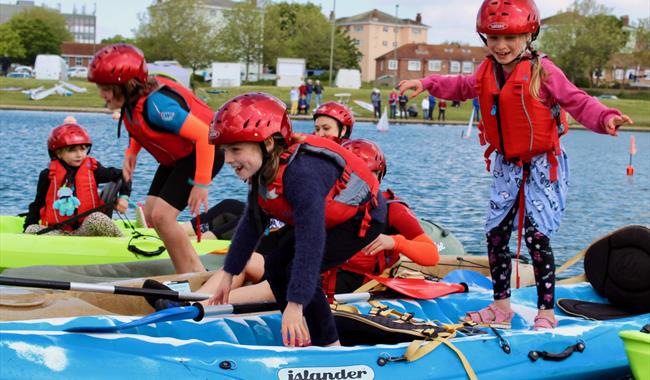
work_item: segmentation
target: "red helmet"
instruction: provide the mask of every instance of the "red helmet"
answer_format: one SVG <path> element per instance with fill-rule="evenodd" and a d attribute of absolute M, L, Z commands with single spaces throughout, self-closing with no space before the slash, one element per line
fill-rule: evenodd
<path fill-rule="evenodd" d="M 240 142 L 261 142 L 275 134 L 279 134 L 288 146 L 292 130 L 291 124 L 287 112 L 285 104 L 270 94 L 253 92 L 240 95 L 226 102 L 216 113 L 210 127 L 209 141 L 213 144 L 230 144 Z"/>
<path fill-rule="evenodd" d="M 323 104 L 318 107 L 313 116 L 314 120 L 320 116 L 327 116 L 332 118 L 339 122 L 342 125 L 347 127 L 347 131 L 345 135 L 340 137 L 344 138 L 348 138 L 350 136 L 355 121 L 351 111 L 344 105 L 340 103 L 334 102 L 329 102 Z"/>
<path fill-rule="evenodd" d="M 539 32 L 540 26 L 540 16 L 539 11 L 533 0 L 484 0 L 477 14 L 476 29 L 478 33 L 504 35 L 514 35 L 519 34 L 532 33 L 534 39 Z"/>
<path fill-rule="evenodd" d="M 342 144 L 343 147 L 354 153 L 365 161 L 368 167 L 372 171 L 380 171 L 380 178 L 383 178 L 386 173 L 387 167 L 385 156 L 379 146 L 370 140 L 362 139 L 356 139 L 354 140 L 350 140 Z"/>
<path fill-rule="evenodd" d="M 145 84 L 148 74 L 148 70 L 144 56 L 141 50 L 129 44 L 121 43 L 107 46 L 97 52 L 90 64 L 88 76 L 88 80 L 98 84 L 111 85 L 126 84 L 130 79 L 136 78 Z"/>
<path fill-rule="evenodd" d="M 92 141 L 86 130 L 77 124 L 67 123 L 54 128 L 51 132 L 47 142 L 48 151 L 52 153 L 58 149 L 69 146 L 78 145 L 85 145 L 92 146 Z"/>

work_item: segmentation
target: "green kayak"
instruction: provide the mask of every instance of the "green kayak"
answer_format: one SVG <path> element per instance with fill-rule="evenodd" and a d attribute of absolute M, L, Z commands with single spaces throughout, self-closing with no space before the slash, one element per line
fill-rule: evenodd
<path fill-rule="evenodd" d="M 117 220 L 118 225 L 123 230 L 125 237 L 82 237 L 22 234 L 23 217 L 2 215 L 0 219 L 0 271 L 10 268 L 24 267 L 39 265 L 88 265 L 122 263 L 164 259 L 170 259 L 166 251 L 156 256 L 151 257 L 133 253 L 128 248 L 133 232 Z M 206 240 L 199 243 L 192 239 L 192 244 L 198 253 L 202 255 L 211 252 L 218 252 L 227 249 L 230 242 L 226 240 Z M 142 251 L 151 252 L 158 250 L 163 244 L 158 238 L 139 238 L 131 241 L 131 245 Z M 140 234 L 157 236 L 153 229 L 136 229 Z"/>
<path fill-rule="evenodd" d="M 647 329 L 650 328 L 650 325 L 646 325 L 642 331 L 626 330 L 619 332 L 619 335 L 622 339 L 624 343 L 626 353 L 629 360 L 631 369 L 635 379 L 640 380 L 650 380 L 650 334 Z"/>

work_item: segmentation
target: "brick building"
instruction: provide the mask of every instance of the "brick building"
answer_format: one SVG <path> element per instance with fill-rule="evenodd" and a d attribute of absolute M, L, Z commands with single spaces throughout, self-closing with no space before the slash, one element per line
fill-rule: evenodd
<path fill-rule="evenodd" d="M 396 75 L 400 80 L 421 78 L 433 74 L 470 74 L 474 72 L 478 64 L 484 59 L 487 54 L 486 48 L 452 44 L 444 44 L 436 45 L 411 43 L 399 47 L 396 52 L 391 51 L 376 58 L 376 72 L 378 78 L 385 76 L 392 77 Z"/>
<path fill-rule="evenodd" d="M 61 46 L 61 55 L 69 67 L 80 66 L 87 67 L 92 59 L 95 53 L 108 44 L 88 44 L 72 42 L 64 42 Z"/>
<path fill-rule="evenodd" d="M 336 19 L 336 25 L 339 29 L 344 30 L 355 43 L 362 55 L 360 63 L 362 81 L 374 80 L 379 75 L 375 73 L 375 58 L 387 52 L 392 51 L 398 46 L 410 43 L 426 43 L 428 26 L 422 23 L 421 15 L 417 14 L 414 20 L 392 16 L 377 9 L 350 17 Z"/>

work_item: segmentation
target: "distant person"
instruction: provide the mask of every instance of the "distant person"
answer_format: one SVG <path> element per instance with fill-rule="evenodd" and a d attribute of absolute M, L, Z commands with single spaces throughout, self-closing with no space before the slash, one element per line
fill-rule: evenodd
<path fill-rule="evenodd" d="M 7 76 L 8 72 L 9 69 L 11 65 L 11 61 L 9 57 L 3 56 L 1 57 L 0 58 L 0 62 L 2 74 L 2 76 Z"/>
<path fill-rule="evenodd" d="M 407 106 L 409 98 L 405 95 L 403 94 L 398 97 L 399 107 L 400 119 L 404 118 L 408 119 L 408 115 Z"/>
<path fill-rule="evenodd" d="M 453 100 L 452 103 L 452 107 L 459 108 L 461 104 L 460 105 L 460 101 L 456 100 Z"/>
<path fill-rule="evenodd" d="M 394 88 L 389 95 L 388 102 L 389 102 L 390 110 L 390 117 L 394 119 L 397 115 L 397 111 L 398 95 Z"/>
<path fill-rule="evenodd" d="M 445 116 L 447 105 L 446 101 L 444 99 L 440 99 L 438 103 L 438 111 L 439 109 L 438 116 L 438 121 L 445 121 Z"/>
<path fill-rule="evenodd" d="M 290 100 L 291 104 L 290 115 L 296 115 L 298 111 L 298 105 L 300 97 L 300 95 L 299 91 L 297 87 L 293 87 L 290 91 Z"/>
<path fill-rule="evenodd" d="M 427 96 L 426 96 L 422 98 L 421 104 L 423 120 L 427 120 L 429 113 L 429 100 Z"/>
<path fill-rule="evenodd" d="M 435 111 L 436 105 L 436 97 L 432 95 L 430 93 L 428 97 L 429 101 L 429 105 L 428 120 L 433 120 L 433 116 Z"/>
<path fill-rule="evenodd" d="M 480 112 L 479 99 L 480 98 L 476 97 L 472 99 L 472 103 L 474 112 L 474 121 L 479 122 L 480 122 Z"/>
<path fill-rule="evenodd" d="M 47 148 L 51 160 L 48 168 L 43 170 L 39 175 L 35 199 L 29 206 L 23 228 L 25 233 L 34 234 L 46 228 L 77 217 L 79 219 L 47 233 L 48 234 L 82 236 L 123 236 L 122 232 L 102 210 L 91 211 L 103 204 L 98 191 L 98 184 L 117 181 L 123 178 L 122 169 L 102 166 L 96 159 L 89 156 L 92 141 L 87 131 L 76 123 L 66 122 L 52 130 L 47 141 Z M 124 182 L 119 191 L 119 196 L 114 208 L 121 213 L 126 212 L 131 188 L 130 182 Z M 85 216 L 76 217 L 86 212 L 92 212 Z"/>
<path fill-rule="evenodd" d="M 426 90 L 440 97 L 464 100 L 479 97 L 483 134 L 489 146 L 485 154 L 488 171 L 493 164 L 491 191 L 485 226 L 488 257 L 493 286 L 493 303 L 480 310 L 467 313 L 466 319 L 482 325 L 509 327 L 514 315 L 510 300 L 511 256 L 508 245 L 513 229 L 517 229 L 518 241 L 524 243 L 531 255 L 537 289 L 537 314 L 533 320 L 533 330 L 552 329 L 558 325 L 554 314 L 555 296 L 555 261 L 549 238 L 559 229 L 566 206 L 568 187 L 570 182 L 569 164 L 560 138 L 567 130 L 566 109 L 577 122 L 598 133 L 616 136 L 619 126 L 632 123 L 631 119 L 616 109 L 607 107 L 575 86 L 549 58 L 534 49 L 533 43 L 539 33 L 541 16 L 534 1 L 504 1 L 484 0 L 476 17 L 476 30 L 486 45 L 489 56 L 482 61 L 474 74 L 453 76 L 432 75 L 418 80 L 407 80 L 400 83 L 401 92 L 412 88 L 414 97 Z M 599 161 L 607 158 L 595 155 L 592 165 L 594 171 Z"/>
<path fill-rule="evenodd" d="M 312 95 L 314 91 L 313 81 L 310 79 L 308 79 L 307 82 L 305 89 L 306 96 L 305 99 L 307 107 L 307 111 L 311 109 L 311 105 Z"/>
<path fill-rule="evenodd" d="M 138 155 L 142 148 L 148 151 L 159 164 L 153 177 L 144 206 L 145 219 L 152 225 L 162 240 L 178 273 L 206 271 L 185 232 L 177 220 L 180 213 L 188 206 L 192 215 L 199 215 L 203 206 L 207 211 L 208 193 L 212 180 L 223 166 L 223 151 L 208 143 L 209 126 L 214 113 L 211 108 L 188 89 L 177 82 L 160 76 L 149 76 L 143 53 L 137 47 L 127 44 L 113 44 L 100 49 L 95 55 L 89 67 L 88 81 L 98 84 L 99 94 L 109 109 L 122 109 L 119 125 L 124 125 L 129 135 L 129 144 L 124 153 L 123 172 L 125 180 L 130 180 L 137 165 Z"/>
<path fill-rule="evenodd" d="M 304 82 L 297 88 L 299 89 L 299 93 L 300 97 L 306 97 L 307 95 L 307 89 L 306 85 Z"/>
<path fill-rule="evenodd" d="M 371 100 L 373 107 L 373 116 L 377 118 L 381 118 L 381 94 L 379 90 L 380 89 L 374 88 L 371 94 Z"/>
<path fill-rule="evenodd" d="M 300 96 L 298 107 L 298 114 L 299 116 L 302 112 L 303 113 L 306 115 L 308 114 L 308 106 L 306 98 L 306 96 Z"/>
<path fill-rule="evenodd" d="M 320 80 L 316 80 L 313 89 L 315 96 L 315 107 L 318 108 L 322 103 L 323 97 L 322 99 L 324 89 L 322 85 L 321 84 Z"/>

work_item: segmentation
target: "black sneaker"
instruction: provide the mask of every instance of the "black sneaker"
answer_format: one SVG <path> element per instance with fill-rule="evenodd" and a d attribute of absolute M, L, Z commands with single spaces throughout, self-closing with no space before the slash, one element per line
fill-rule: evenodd
<path fill-rule="evenodd" d="M 145 298 L 148 303 L 157 311 L 158 311 L 170 308 L 185 306 L 190 306 L 190 303 L 186 301 L 171 300 L 153 295 L 146 295 Z M 143 283 L 142 288 L 149 289 L 163 290 L 167 290 L 172 291 L 172 289 L 161 283 L 154 280 L 148 279 Z"/>

